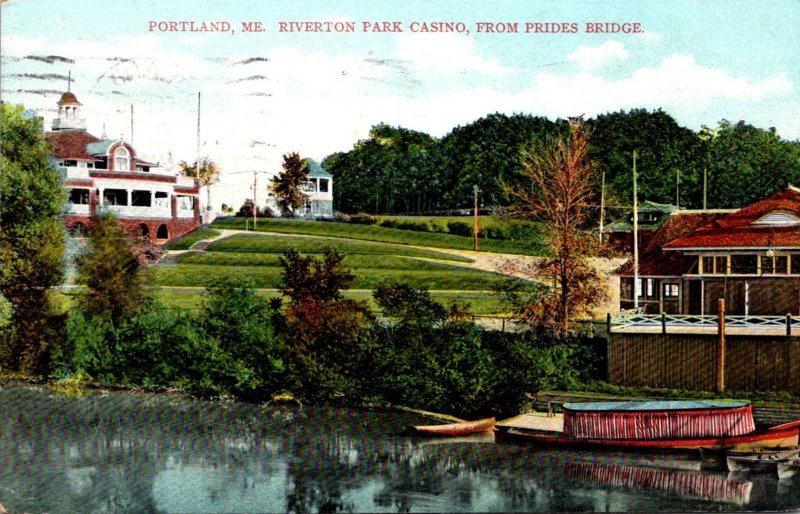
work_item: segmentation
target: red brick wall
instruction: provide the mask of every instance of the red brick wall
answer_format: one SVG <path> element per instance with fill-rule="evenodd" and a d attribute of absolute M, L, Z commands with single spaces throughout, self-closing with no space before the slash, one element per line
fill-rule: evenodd
<path fill-rule="evenodd" d="M 156 237 L 160 226 L 165 224 L 168 234 L 168 239 L 172 239 L 190 232 L 200 226 L 196 215 L 194 219 L 121 219 L 119 220 L 125 229 L 131 236 L 138 237 L 140 234 L 139 230 L 141 225 L 147 226 L 148 230 L 147 236 L 150 241 L 157 242 L 164 242 L 167 240 L 157 240 Z M 88 216 L 74 216 L 68 215 L 63 217 L 64 226 L 69 230 L 73 229 L 79 224 L 85 228 L 91 226 L 91 218 Z"/>

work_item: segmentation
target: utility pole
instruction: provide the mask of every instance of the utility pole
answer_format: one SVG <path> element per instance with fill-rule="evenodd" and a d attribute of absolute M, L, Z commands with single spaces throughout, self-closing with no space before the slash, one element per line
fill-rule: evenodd
<path fill-rule="evenodd" d="M 481 190 L 479 188 L 477 184 L 473 185 L 474 201 L 474 251 L 479 251 L 479 230 L 478 207 L 478 194 Z"/>
<path fill-rule="evenodd" d="M 703 180 L 703 210 L 707 210 L 707 167 L 704 167 Z"/>
<path fill-rule="evenodd" d="M 197 117 L 197 145 L 196 158 L 195 177 L 199 182 L 200 153 L 201 143 L 200 129 L 201 125 L 200 119 L 201 99 L 201 94 L 202 93 L 198 92 Z"/>
<path fill-rule="evenodd" d="M 725 329 L 725 302 L 724 298 L 718 298 L 718 336 L 717 359 L 716 388 L 718 392 L 723 392 L 725 389 L 725 366 L 726 352 Z"/>
<path fill-rule="evenodd" d="M 602 173 L 601 192 L 600 219 L 599 232 L 599 242 L 601 246 L 603 242 L 604 217 L 604 208 L 605 186 L 605 169 Z"/>
<path fill-rule="evenodd" d="M 676 205 L 677 209 L 680 209 L 680 169 L 677 169 L 676 188 Z"/>
<path fill-rule="evenodd" d="M 257 173 L 258 172 L 254 171 L 253 195 L 253 223 L 254 231 L 256 231 L 257 215 L 256 190 L 257 192 Z"/>
<path fill-rule="evenodd" d="M 131 103 L 130 108 L 131 112 L 130 119 L 131 126 L 130 133 L 130 144 L 133 145 L 134 143 L 134 107 Z"/>
<path fill-rule="evenodd" d="M 639 273 L 638 250 L 638 212 L 637 189 L 636 154 L 637 155 L 635 148 L 633 151 L 633 243 L 634 265 L 634 282 L 633 286 L 634 306 L 638 312 L 639 304 L 638 298 L 639 294 Z"/>

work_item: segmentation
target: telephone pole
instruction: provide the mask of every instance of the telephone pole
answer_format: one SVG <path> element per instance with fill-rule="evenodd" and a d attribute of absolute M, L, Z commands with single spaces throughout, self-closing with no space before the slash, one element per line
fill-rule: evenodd
<path fill-rule="evenodd" d="M 600 219 L 599 232 L 599 242 L 601 246 L 603 242 L 604 215 L 604 209 L 605 187 L 605 169 L 602 173 L 601 192 Z"/>
<path fill-rule="evenodd" d="M 481 191 L 476 183 L 473 187 L 474 199 L 474 230 L 473 228 L 474 236 L 474 251 L 479 251 L 479 230 L 478 207 L 478 193 Z"/>
<path fill-rule="evenodd" d="M 637 155 L 635 148 L 633 151 L 633 244 L 634 266 L 634 282 L 633 286 L 634 306 L 637 311 L 639 307 L 639 292 L 641 289 L 639 285 L 638 232 L 638 212 L 637 189 L 636 154 Z"/>
<path fill-rule="evenodd" d="M 257 176 L 258 172 L 254 171 L 253 196 L 253 228 L 254 232 L 256 231 L 257 215 L 257 205 L 256 201 L 257 183 Z"/>

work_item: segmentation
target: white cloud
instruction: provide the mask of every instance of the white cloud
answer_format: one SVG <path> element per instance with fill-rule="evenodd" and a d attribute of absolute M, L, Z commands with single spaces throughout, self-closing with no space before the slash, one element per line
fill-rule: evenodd
<path fill-rule="evenodd" d="M 48 42 L 43 38 L 31 38 L 19 35 L 12 34 L 10 35 L 3 35 L 0 40 L 2 42 L 3 54 L 8 55 L 23 56 L 33 52 L 45 46 Z"/>
<path fill-rule="evenodd" d="M 399 34 L 393 52 L 375 58 L 355 48 L 337 54 L 294 47 L 266 48 L 217 62 L 169 44 L 167 37 L 121 38 L 103 44 L 78 41 L 49 44 L 44 38 L 3 37 L 3 55 L 60 55 L 75 60 L 75 64 L 48 64 L 27 60 L 12 63 L 3 71 L 9 91 L 32 88 L 29 81 L 12 77 L 16 73 L 73 72 L 73 89 L 84 104 L 83 113 L 92 132 L 100 135 L 104 123 L 109 137 L 127 136 L 130 129 L 130 103 L 136 106 L 135 145 L 145 159 L 166 161 L 170 152 L 174 161 L 195 159 L 196 91 L 203 91 L 202 138 L 208 142 L 202 152 L 217 160 L 226 171 L 279 170 L 281 153 L 295 151 L 318 160 L 335 151 L 347 151 L 358 139 L 366 137 L 371 126 L 381 121 L 442 136 L 454 127 L 494 112 L 522 112 L 554 118 L 583 113 L 590 115 L 634 107 L 663 108 L 679 119 L 713 106 L 778 100 L 797 89 L 785 73 L 754 78 L 699 64 L 693 55 L 674 54 L 653 65 L 641 67 L 623 78 L 610 79 L 602 74 L 603 66 L 631 58 L 626 47 L 612 40 L 598 47 L 580 47 L 567 57 L 579 68 L 533 72 L 511 68 L 479 54 L 474 38 L 455 34 Z M 57 98 L 30 92 L 17 94 L 11 100 L 35 108 L 53 110 Z M 238 205 L 251 193 L 246 184 L 239 188 L 231 184 L 215 195 L 215 201 Z M 773 124 L 784 130 L 798 127 L 791 114 Z M 56 79 L 38 89 L 63 88 Z M 523 73 L 531 73 L 526 85 L 519 85 Z M 751 121 L 750 112 L 740 112 L 742 117 Z M 222 182 L 243 179 L 238 174 Z M 236 64 L 255 57 L 261 58 L 245 64 Z M 460 79 L 468 71 L 469 81 Z M 712 124 L 717 118 L 702 120 Z"/>
<path fill-rule="evenodd" d="M 541 73 L 536 77 L 533 88 L 520 95 L 520 99 L 528 97 L 530 110 L 563 116 L 571 112 L 585 112 L 590 115 L 623 108 L 646 107 L 651 108 L 662 107 L 674 113 L 689 112 L 719 100 L 758 101 L 772 95 L 783 95 L 794 91 L 794 86 L 784 73 L 756 80 L 742 76 L 733 76 L 726 71 L 698 65 L 693 55 L 671 55 L 655 66 L 640 68 L 624 79 L 611 80 L 590 72 L 567 74 Z"/>
<path fill-rule="evenodd" d="M 568 60 L 576 63 L 581 69 L 592 70 L 601 68 L 612 62 L 627 59 L 629 54 L 624 45 L 616 41 L 608 41 L 601 46 L 589 47 L 583 46 L 579 47 L 573 52 L 567 56 Z"/>
<path fill-rule="evenodd" d="M 404 33 L 397 36 L 397 45 L 396 54 L 398 58 L 408 62 L 422 72 L 457 73 L 463 71 L 476 71 L 498 76 L 504 76 L 512 74 L 514 70 L 504 66 L 495 60 L 487 59 L 478 55 L 475 46 L 475 40 L 469 36 L 452 33 Z"/>

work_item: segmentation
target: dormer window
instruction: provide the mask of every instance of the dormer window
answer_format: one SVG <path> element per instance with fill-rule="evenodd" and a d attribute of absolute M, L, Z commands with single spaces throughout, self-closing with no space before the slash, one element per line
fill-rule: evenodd
<path fill-rule="evenodd" d="M 125 147 L 121 146 L 114 152 L 114 171 L 130 171 L 130 153 Z"/>
<path fill-rule="evenodd" d="M 752 223 L 755 225 L 778 226 L 793 226 L 800 225 L 800 219 L 794 213 L 777 211 L 775 212 L 770 212 Z"/>

